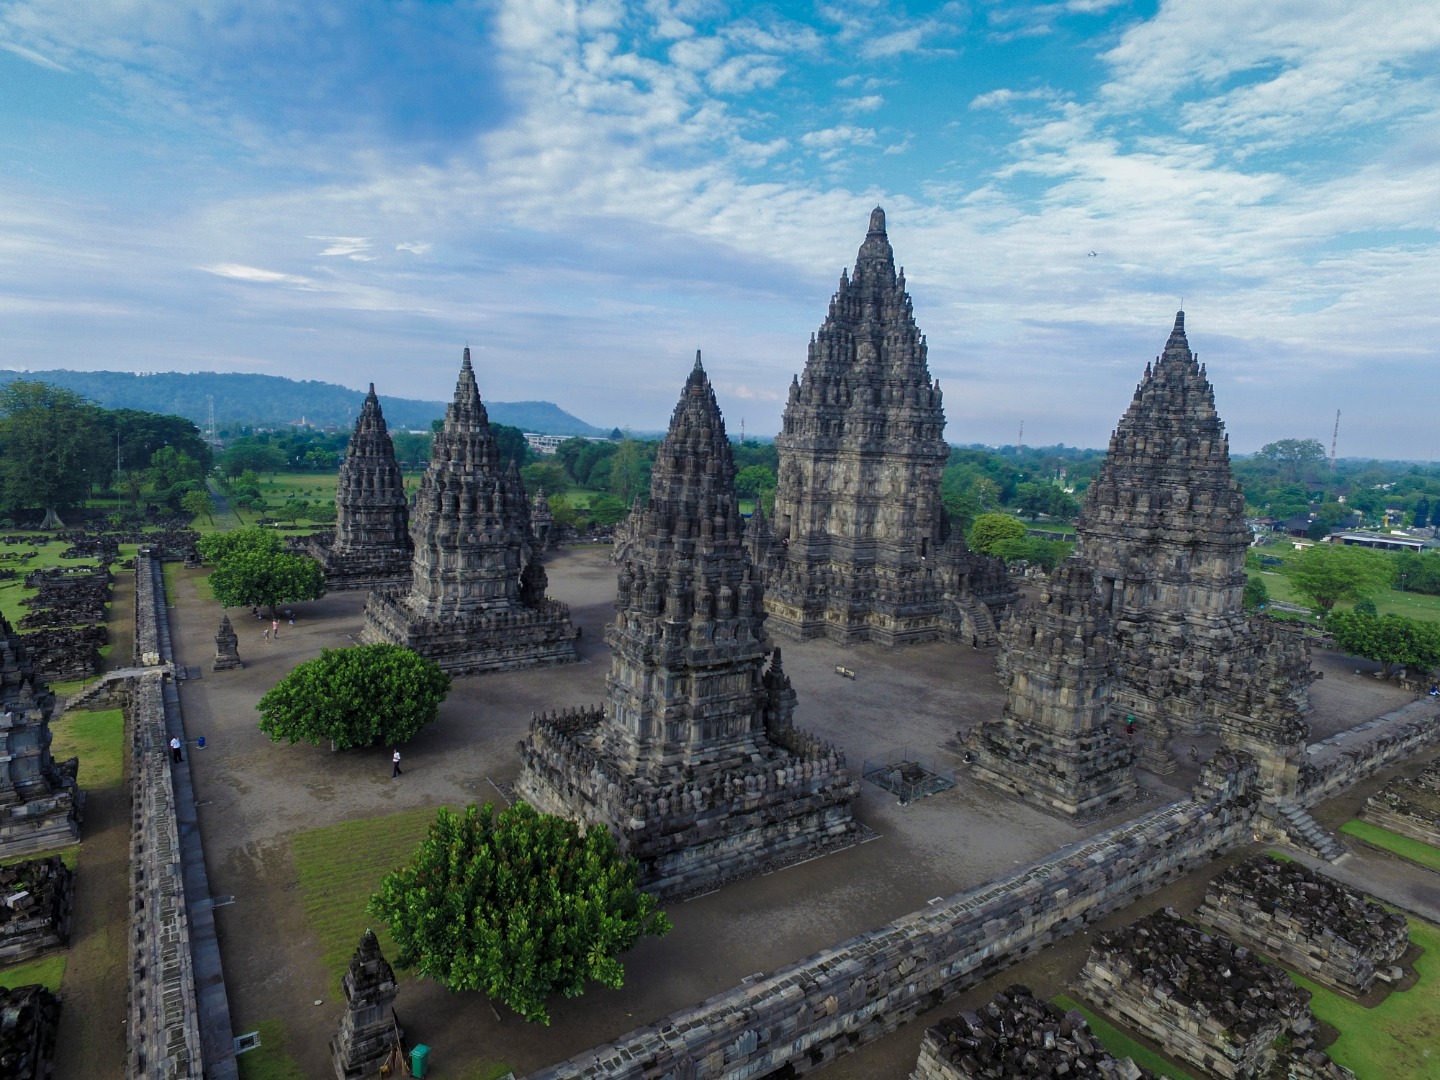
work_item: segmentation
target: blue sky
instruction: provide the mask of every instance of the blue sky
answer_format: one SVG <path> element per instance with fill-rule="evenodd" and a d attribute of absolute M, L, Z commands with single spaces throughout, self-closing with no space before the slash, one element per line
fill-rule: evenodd
<path fill-rule="evenodd" d="M 1106 0 L 807 3 L 285 0 L 0 0 L 0 367 L 250 371 L 320 379 L 402 396 L 448 398 L 466 343 L 487 399 L 550 399 L 595 424 L 661 429 L 699 347 L 732 431 L 775 433 L 788 382 L 880 203 L 946 398 L 951 442 L 1025 442 L 1102 446 L 1181 305 L 1238 452 L 1287 436 L 1328 440 L 1341 408 L 1340 454 L 1440 459 L 1440 5 L 1431 0 Z"/>

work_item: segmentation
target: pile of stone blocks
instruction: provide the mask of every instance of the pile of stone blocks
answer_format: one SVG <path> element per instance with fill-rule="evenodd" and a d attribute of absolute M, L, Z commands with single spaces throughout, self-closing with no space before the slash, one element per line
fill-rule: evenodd
<path fill-rule="evenodd" d="M 1255 954 L 1223 935 L 1210 935 L 1181 920 L 1171 909 L 1164 909 L 1121 929 L 1099 933 L 1078 979 L 1078 988 L 1085 997 L 1155 1041 L 1171 1055 L 1227 1080 L 1265 1076 L 1272 1067 L 1290 1069 L 1291 1074 L 1340 1079 L 1352 1075 L 1314 1048 L 1316 1023 L 1309 1009 L 1310 993 L 1294 984 L 1282 968 L 1262 962 Z"/>
<path fill-rule="evenodd" d="M 102 625 L 66 626 L 40 630 L 20 635 L 20 641 L 29 654 L 37 677 L 49 681 L 68 681 L 86 678 L 101 671 L 104 663 L 98 649 L 108 642 L 107 628 Z"/>
<path fill-rule="evenodd" d="M 909 1080 L 1008 1080 L 1015 1077 L 1069 1077 L 1108 1080 L 1154 1080 L 1154 1072 L 1136 1065 L 1130 1058 L 1115 1059 L 1089 1030 L 1085 1018 L 1078 1010 L 1063 1012 L 1057 1007 L 1035 998 L 1028 987 L 1016 984 L 996 993 L 990 1002 L 978 1010 L 964 1012 L 926 1029 L 917 1065 Z"/>
<path fill-rule="evenodd" d="M 21 619 L 19 627 L 26 630 L 103 623 L 107 617 L 105 608 L 111 597 L 112 575 L 107 567 L 91 568 L 41 569 L 26 576 L 26 586 L 39 590 L 34 596 L 21 600 L 22 604 L 35 610 Z"/>
<path fill-rule="evenodd" d="M 59 997 L 38 984 L 10 989 L 0 987 L 0 1075 L 9 1080 L 52 1080 L 52 1065 L 60 1008 Z"/>
<path fill-rule="evenodd" d="M 1408 925 L 1404 915 L 1392 913 L 1339 882 L 1297 863 L 1260 855 L 1225 871 L 1210 882 L 1203 905 L 1196 911 L 1196 918 L 1284 963 L 1308 977 L 1358 997 L 1370 991 L 1377 973 L 1395 966 L 1409 947 Z"/>
<path fill-rule="evenodd" d="M 1396 777 L 1367 800 L 1359 815 L 1364 821 L 1418 841 L 1440 848 L 1440 761 L 1430 763 L 1416 778 Z"/>
<path fill-rule="evenodd" d="M 0 967 L 21 963 L 51 950 L 68 946 L 74 889 L 72 873 L 58 855 L 0 867 Z"/>

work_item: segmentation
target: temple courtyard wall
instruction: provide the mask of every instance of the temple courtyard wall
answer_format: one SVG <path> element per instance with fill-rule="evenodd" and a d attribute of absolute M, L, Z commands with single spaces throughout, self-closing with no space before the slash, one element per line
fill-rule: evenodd
<path fill-rule="evenodd" d="M 1165 777 L 1141 774 L 1142 802 L 1117 816 L 1078 827 L 968 782 L 905 807 L 872 783 L 862 783 L 855 813 L 878 837 L 849 850 L 727 886 L 716 893 L 666 907 L 677 928 L 664 939 L 647 939 L 625 957 L 626 986 L 552 1002 L 552 1027 L 531 1026 L 474 994 L 456 995 L 404 973 L 395 1007 L 409 1038 L 432 1046 L 432 1061 L 504 1060 L 523 1076 L 717 996 L 736 1002 L 762 993 L 780 1011 L 811 1000 L 809 988 L 776 975 L 850 942 L 851 982 L 835 973 L 818 1003 L 835 996 L 835 1013 L 802 1022 L 822 1026 L 850 1013 L 852 1027 L 798 1050 L 797 1069 L 818 1049 L 823 1058 L 892 1027 L 891 1012 L 931 1022 L 957 1006 L 1006 954 L 1045 964 L 1135 890 L 1159 885 L 1155 900 L 1202 873 L 1218 840 L 1247 845 L 1252 834 L 1238 807 L 1219 812 L 1189 795 L 1199 770 L 1186 766 Z M 613 614 L 615 572 L 605 547 L 561 551 L 548 566 L 552 597 L 568 604 L 579 628 L 580 663 L 544 670 L 458 678 L 437 722 L 404 748 L 404 776 L 390 779 L 389 748 L 336 753 L 320 747 L 274 745 L 256 728 L 255 700 L 296 664 L 358 636 L 364 596 L 350 591 L 299 606 L 295 629 L 284 625 L 278 642 L 262 642 L 256 621 L 233 616 L 245 668 L 211 673 L 217 610 L 194 590 L 200 572 L 180 571 L 172 614 L 177 664 L 204 668 L 203 677 L 178 684 L 188 733 L 207 735 L 207 749 L 189 754 L 213 895 L 237 897 L 214 911 L 235 1033 L 283 1018 L 292 1054 L 305 1075 L 325 1076 L 339 1002 L 303 912 L 291 839 L 305 830 L 367 818 L 381 832 L 392 814 L 501 798 L 518 776 L 516 747 L 534 712 L 585 706 L 603 698 L 609 656 L 600 632 Z M 852 765 L 910 750 L 951 768 L 955 731 L 1000 714 L 1004 691 L 990 668 L 993 652 L 933 642 L 895 653 L 818 641 L 786 645 L 784 663 L 799 696 L 796 724 L 842 747 Z M 1371 679 L 1331 677 L 1328 665 L 1312 719 L 1320 736 L 1410 701 Z M 921 1032 L 916 1025 L 836 1062 L 826 1077 L 905 1076 L 913 1066 Z M 1112 840 L 1146 854 L 1151 834 L 1170 837 L 1174 861 L 1154 870 L 1096 854 L 1097 836 L 1129 823 L 1142 831 Z M 864 1064 L 897 1040 L 904 1045 L 882 1072 Z M 1061 902 L 1046 898 L 1051 880 L 1081 891 Z M 934 990 L 958 994 L 927 1020 Z M 1094 867 L 1051 865 L 1059 849 Z M 756 1032 L 754 1063 L 777 1049 Z M 878 992 L 873 1012 L 860 1018 L 867 985 Z M 720 1051 L 752 1027 L 740 1016 Z M 952 971 L 939 958 L 959 943 Z M 837 664 L 857 673 L 852 681 L 836 674 Z M 963 903 L 988 915 L 976 924 Z M 1068 929 L 1080 933 L 1047 950 Z"/>

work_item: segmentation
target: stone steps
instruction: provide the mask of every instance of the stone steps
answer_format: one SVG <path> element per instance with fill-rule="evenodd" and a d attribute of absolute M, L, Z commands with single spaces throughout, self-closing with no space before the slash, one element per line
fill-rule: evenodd
<path fill-rule="evenodd" d="M 1337 862 L 1348 853 L 1335 836 L 1322 826 L 1303 808 L 1287 800 L 1279 803 L 1276 809 L 1281 822 L 1281 828 L 1291 843 L 1331 863 Z"/>

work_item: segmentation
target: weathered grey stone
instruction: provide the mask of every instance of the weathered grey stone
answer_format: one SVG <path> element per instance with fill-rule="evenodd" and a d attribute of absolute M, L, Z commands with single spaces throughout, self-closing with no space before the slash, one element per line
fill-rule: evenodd
<path fill-rule="evenodd" d="M 502 469 L 497 446 L 478 392 L 467 347 L 453 401 L 434 440 L 431 463 L 421 483 L 410 523 L 414 549 L 410 590 L 375 590 L 367 600 L 362 642 L 389 642 L 415 650 L 456 675 L 574 662 L 577 658 L 567 606 L 546 598 L 546 577 L 531 535 L 528 499 L 514 461 Z"/>
<path fill-rule="evenodd" d="M 642 886 L 662 896 L 697 891 L 781 857 L 847 840 L 854 828 L 849 805 L 859 790 L 837 750 L 792 727 L 795 696 L 764 631 L 764 588 L 756 578 L 746 549 L 734 486 L 735 465 L 719 410 L 698 356 L 657 456 L 648 497 L 637 502 L 618 543 L 617 619 L 605 631 L 613 656 L 605 706 L 532 717 L 530 737 L 520 745 L 524 768 L 516 790 L 539 809 L 611 827 L 625 851 L 639 860 Z"/>
<path fill-rule="evenodd" d="M 212 666 L 212 670 L 226 670 L 245 667 L 238 654 L 238 637 L 234 630 L 227 614 L 222 614 L 220 626 L 216 636 L 216 652 Z"/>
<path fill-rule="evenodd" d="M 994 617 L 1016 597 L 1007 577 L 986 558 L 970 554 L 959 536 L 948 539 L 939 479 L 949 456 L 940 388 L 928 375 L 926 343 L 915 322 L 902 270 L 897 274 L 882 208 L 875 208 L 851 278 L 844 271 L 824 324 L 812 339 L 803 377 L 792 380 L 778 443 L 779 469 L 772 534 L 756 535 L 750 547 L 765 556 L 766 606 L 774 633 L 797 640 L 824 636 L 840 642 L 872 641 L 889 646 L 947 637 L 967 641 L 993 642 Z"/>
<path fill-rule="evenodd" d="M 69 943 L 71 910 L 73 901 L 73 874 L 58 855 L 0 867 L 0 967 L 17 964 L 54 949 L 67 947 Z"/>
<path fill-rule="evenodd" d="M 1115 713 L 1125 721 L 1133 717 L 1143 740 L 1142 765 L 1162 773 L 1177 767 L 1168 745 L 1172 735 L 1219 734 L 1226 742 L 1256 754 L 1267 789 L 1284 793 L 1295 788 L 1295 760 L 1307 736 L 1308 685 L 1314 678 L 1303 637 L 1264 618 L 1247 619 L 1243 611 L 1244 561 L 1251 535 L 1244 521 L 1244 498 L 1230 468 L 1227 435 L 1215 409 L 1213 390 L 1187 341 L 1180 311 L 1162 355 L 1147 370 L 1113 435 L 1105 462 L 1089 489 L 1077 525 L 1078 551 L 1095 566 L 1097 593 L 1113 624 L 1116 649 Z"/>
<path fill-rule="evenodd" d="M 1013 612 L 1001 635 L 1008 682 L 1007 702 L 1000 720 L 976 725 L 966 740 L 973 776 L 1033 803 L 1070 815 L 1091 814 L 1131 799 L 1135 794 L 1133 738 L 1113 723 L 1110 702 L 1113 666 L 1110 622 L 1094 594 L 1092 566 L 1082 558 L 1074 555 L 1054 571 L 1036 603 Z"/>
<path fill-rule="evenodd" d="M 408 582 L 411 570 L 412 544 L 409 532 L 409 504 L 390 436 L 372 382 L 359 415 L 339 471 L 336 499 L 336 528 L 329 544 L 317 541 L 309 552 L 323 564 L 328 588 L 337 590 L 399 586 Z"/>
<path fill-rule="evenodd" d="M 1359 814 L 1362 820 L 1430 845 L 1440 847 L 1440 761 L 1432 763 L 1415 778 L 1396 777 L 1368 799 Z"/>
<path fill-rule="evenodd" d="M 367 929 L 341 982 L 348 1008 L 341 1018 L 338 1033 L 330 1043 L 330 1053 L 337 1080 L 353 1080 L 374 1075 L 390 1056 L 393 1049 L 402 1046 L 403 1034 L 392 1006 L 399 989 L 392 968 L 382 954 L 373 931 Z"/>
<path fill-rule="evenodd" d="M 39 984 L 12 988 L 0 987 L 0 1068 L 7 1080 L 50 1080 L 53 1076 L 53 1060 L 61 1002 L 56 995 Z"/>

